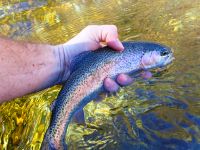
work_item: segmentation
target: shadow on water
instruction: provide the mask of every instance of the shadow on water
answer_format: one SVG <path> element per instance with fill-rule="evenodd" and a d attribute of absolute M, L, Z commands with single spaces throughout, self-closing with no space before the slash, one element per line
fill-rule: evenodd
<path fill-rule="evenodd" d="M 102 102 L 97 103 L 91 102 L 84 108 L 86 126 L 73 123 L 70 124 L 66 138 L 70 149 L 143 149 L 200 149 L 200 58 L 200 4 L 199 0 L 187 1 L 189 0 L 157 0 L 153 1 L 139 0 L 127 1 L 129 0 L 88 0 L 90 1 L 82 0 L 66 1 L 62 0 L 50 1 L 26 1 L 20 2 L 16 0 L 7 1 L 3 0 L 0 4 L 0 34 L 15 39 L 54 44 L 63 43 L 75 35 L 83 28 L 89 24 L 117 24 L 121 40 L 125 41 L 132 40 L 144 40 L 153 41 L 165 44 L 172 47 L 176 58 L 172 65 L 164 71 L 158 72 L 154 72 L 153 78 L 147 80 L 137 79 L 133 85 L 121 89 L 117 95 L 105 98 Z M 39 149 L 50 120 L 50 105 L 57 95 L 61 86 L 56 86 L 49 89 L 21 98 L 16 99 L 12 102 L 1 104 L 0 109 L 0 149 L 14 149 L 15 146 L 18 149 Z"/>

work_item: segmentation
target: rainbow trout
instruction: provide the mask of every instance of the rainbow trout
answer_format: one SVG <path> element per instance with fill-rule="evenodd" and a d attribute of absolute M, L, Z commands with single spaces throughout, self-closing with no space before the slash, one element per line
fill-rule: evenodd
<path fill-rule="evenodd" d="M 115 79 L 118 74 L 122 73 L 131 74 L 137 71 L 159 67 L 163 67 L 172 62 L 173 58 L 173 55 L 169 47 L 155 43 L 147 42 L 123 42 L 124 51 L 120 53 L 115 51 L 108 47 L 101 48 L 95 51 L 85 52 L 75 57 L 71 65 L 71 74 L 61 90 L 58 96 L 54 107 L 52 111 L 52 116 L 51 120 L 50 125 L 45 135 L 42 145 L 41 149 L 53 149 L 57 150 L 63 149 L 67 149 L 67 146 L 65 142 L 65 137 L 66 131 L 72 117 L 75 113 L 79 109 L 84 107 L 87 103 L 93 99 L 100 93 L 104 91 L 103 82 L 106 77 L 110 77 Z"/>

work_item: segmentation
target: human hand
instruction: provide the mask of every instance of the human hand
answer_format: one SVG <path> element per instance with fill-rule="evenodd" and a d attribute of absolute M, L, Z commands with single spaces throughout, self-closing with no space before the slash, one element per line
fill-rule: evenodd
<path fill-rule="evenodd" d="M 112 48 L 117 51 L 122 51 L 124 48 L 118 37 L 117 27 L 114 25 L 90 25 L 85 28 L 78 34 L 66 43 L 63 45 L 67 46 L 76 45 L 80 46 L 80 48 L 78 47 L 81 51 L 95 50 L 101 47 L 102 47 L 101 41 L 102 42 L 103 42 L 108 46 Z"/>

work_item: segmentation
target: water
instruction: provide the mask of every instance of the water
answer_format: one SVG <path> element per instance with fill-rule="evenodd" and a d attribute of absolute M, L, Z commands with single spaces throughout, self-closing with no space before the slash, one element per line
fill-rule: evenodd
<path fill-rule="evenodd" d="M 26 1 L 20 2 L 16 0 L 2 0 L 0 3 L 0 34 L 18 40 L 26 40 L 34 42 L 56 44 L 65 42 L 74 36 L 82 29 L 89 24 L 117 24 L 121 40 L 125 41 L 132 40 L 144 40 L 153 41 L 165 44 L 173 48 L 175 59 L 172 66 L 161 72 L 154 72 L 153 78 L 147 80 L 137 79 L 133 85 L 121 89 L 119 93 L 115 96 L 105 98 L 102 102 L 98 103 L 90 102 L 84 109 L 87 126 L 79 125 L 73 123 L 69 126 L 66 138 L 70 149 L 145 149 L 200 149 L 200 59 L 200 0 L 195 0 L 191 1 L 185 0 L 157 0 L 153 1 L 139 0 L 93 0 L 88 1 L 84 0 L 64 1 L 59 0 L 53 1 Z M 17 99 L 11 102 L 2 104 L 0 108 L 0 149 L 35 149 L 39 149 L 50 120 L 50 105 L 57 95 L 61 86 L 55 86 L 49 89 Z"/>

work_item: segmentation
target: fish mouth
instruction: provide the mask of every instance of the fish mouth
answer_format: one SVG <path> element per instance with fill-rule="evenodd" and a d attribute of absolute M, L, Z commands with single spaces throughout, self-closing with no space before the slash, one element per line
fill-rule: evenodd
<path fill-rule="evenodd" d="M 172 53 L 171 53 L 167 55 L 166 58 L 166 59 L 163 64 L 156 69 L 154 70 L 158 71 L 161 71 L 165 70 L 171 66 L 172 62 L 175 58 Z"/>
<path fill-rule="evenodd" d="M 164 61 L 164 66 L 165 66 L 172 63 L 172 62 L 175 58 L 171 52 L 169 55 L 168 53 L 168 55 L 165 62 Z"/>
<path fill-rule="evenodd" d="M 166 57 L 166 59 L 162 65 L 158 66 L 158 67 L 153 69 L 154 72 L 160 72 L 165 70 L 169 68 L 170 66 L 171 68 L 172 62 L 175 58 L 172 53 L 170 55 L 169 53 Z"/>

